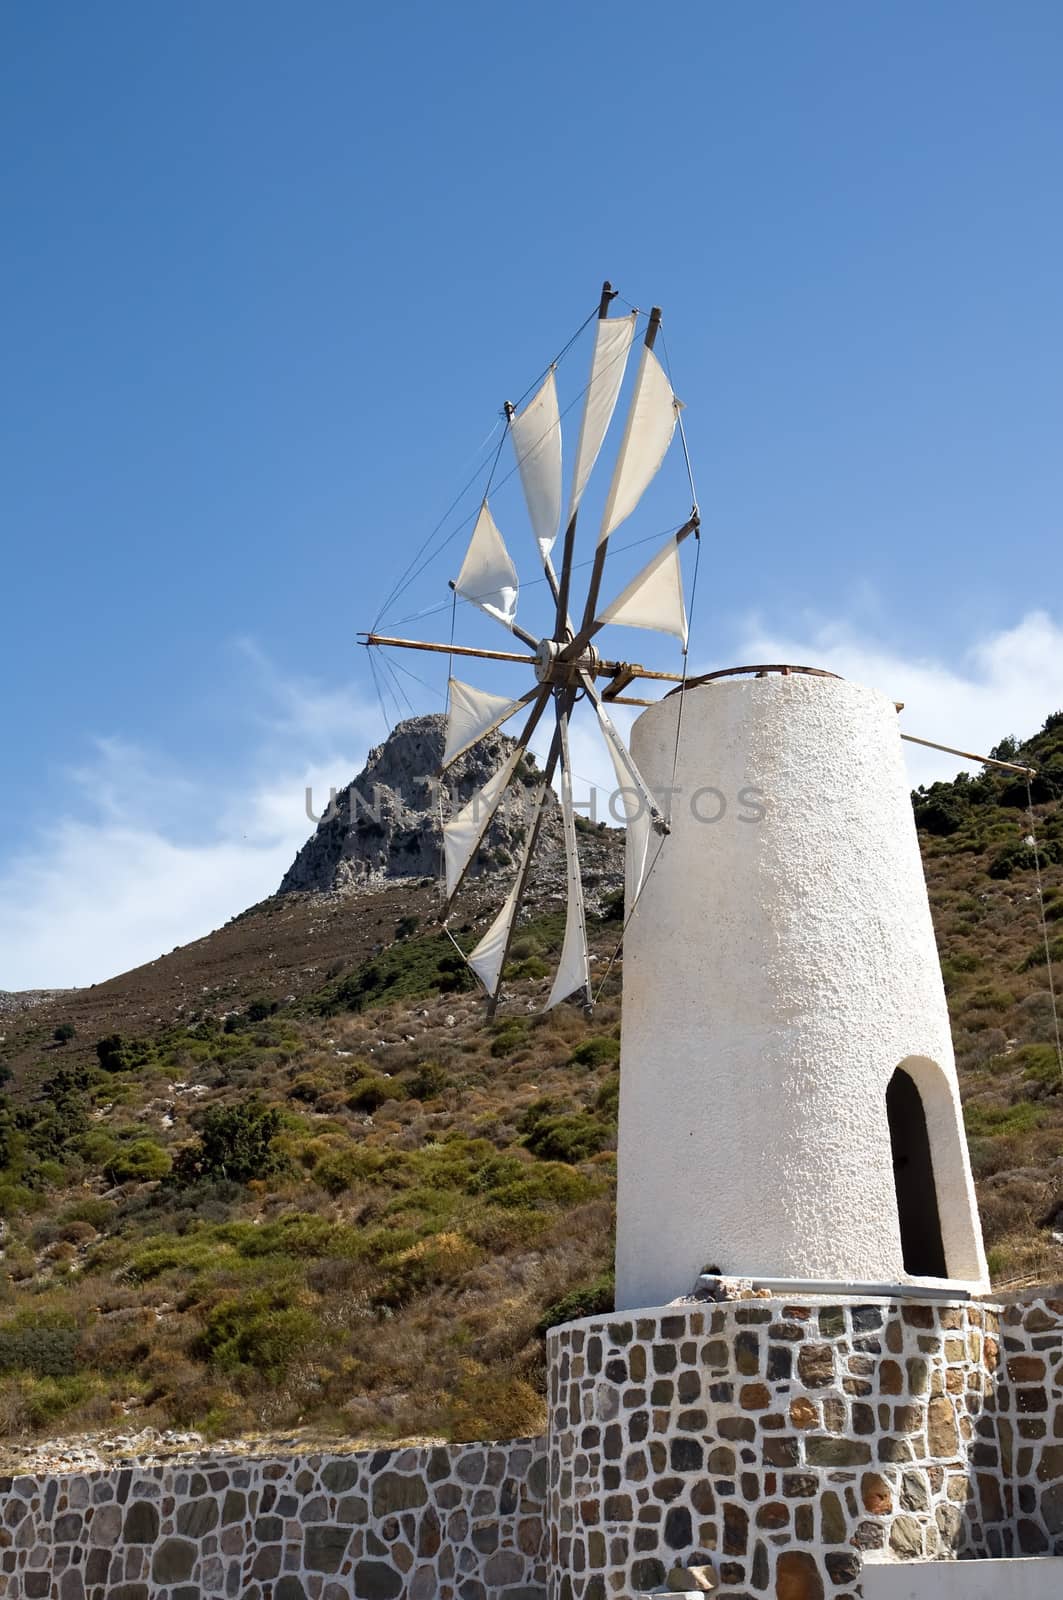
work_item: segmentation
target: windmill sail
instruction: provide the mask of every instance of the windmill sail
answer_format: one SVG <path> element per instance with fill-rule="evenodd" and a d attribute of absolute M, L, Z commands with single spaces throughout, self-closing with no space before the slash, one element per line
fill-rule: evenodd
<path fill-rule="evenodd" d="M 461 569 L 454 583 L 455 592 L 510 628 L 515 620 L 519 583 L 517 572 L 485 499 L 479 512 Z"/>
<path fill-rule="evenodd" d="M 511 415 L 510 422 L 520 475 L 532 527 L 543 559 L 549 556 L 557 536 L 560 518 L 562 490 L 561 427 L 554 371 L 552 367 L 546 380 L 522 413 Z"/>
<path fill-rule="evenodd" d="M 514 700 L 487 692 L 451 677 L 449 681 L 449 698 L 447 732 L 442 764 L 445 768 L 490 732 L 497 728 L 523 706 L 536 697 L 538 691 L 533 690 L 520 699 Z"/>
<path fill-rule="evenodd" d="M 514 925 L 520 906 L 526 881 L 529 860 L 538 835 L 538 827 L 533 823 L 528 830 L 514 883 L 500 911 L 484 935 L 467 958 L 468 965 L 480 980 L 488 994 L 493 998 L 497 995 Z M 537 792 L 534 813 L 538 818 L 544 801 L 548 779 L 544 779 Z"/>
<path fill-rule="evenodd" d="M 621 759 L 611 738 L 606 738 L 626 819 L 625 918 L 630 917 L 641 892 L 651 860 L 651 847 L 654 836 L 650 811 L 644 800 L 631 785 L 631 776 Z"/>
<path fill-rule="evenodd" d="M 503 765 L 454 817 L 444 825 L 443 831 L 447 897 L 452 896 L 479 847 L 524 751 L 523 745 L 517 746 Z"/>
<path fill-rule="evenodd" d="M 612 319 L 600 318 L 596 325 L 596 338 L 578 443 L 568 516 L 569 522 L 576 512 L 607 433 L 623 381 L 628 355 L 635 336 L 637 312 L 628 317 Z"/>
<path fill-rule="evenodd" d="M 609 623 L 659 631 L 675 635 L 680 639 L 685 651 L 688 641 L 688 627 L 677 538 L 673 536 L 606 609 L 596 618 L 596 626 Z"/>
<path fill-rule="evenodd" d="M 568 891 L 565 932 L 560 962 L 545 1009 L 549 1010 L 576 991 L 583 990 L 589 997 L 590 987 L 589 958 L 586 930 L 582 880 L 580 870 L 572 793 L 567 714 L 560 713 L 559 728 L 561 735 L 561 797 L 567 865 L 567 887 Z"/>
<path fill-rule="evenodd" d="M 676 424 L 676 401 L 667 377 L 651 349 L 646 345 L 643 352 L 627 422 L 605 508 L 598 544 L 603 544 L 614 530 L 632 513 L 662 464 L 672 439 Z"/>

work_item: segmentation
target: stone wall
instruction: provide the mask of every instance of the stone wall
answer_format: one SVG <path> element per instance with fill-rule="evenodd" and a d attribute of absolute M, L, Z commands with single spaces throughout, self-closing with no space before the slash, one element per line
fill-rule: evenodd
<path fill-rule="evenodd" d="M 721 1577 L 721 1595 L 846 1600 L 857 1594 L 863 1551 L 882 1551 L 902 1560 L 985 1553 L 981 1507 L 972 1497 L 969 1464 L 984 1414 L 986 1437 L 995 1429 L 993 1382 L 999 1359 L 997 1311 L 978 1304 L 938 1304 L 890 1300 L 825 1303 L 754 1299 L 715 1305 L 689 1305 L 568 1325 L 551 1334 L 551 1600 L 602 1600 L 653 1586 L 672 1562 L 712 1561 Z M 986 1485 L 990 1511 L 995 1513 L 1000 1487 L 991 1467 Z"/>
<path fill-rule="evenodd" d="M 992 1411 L 980 1424 L 978 1441 L 972 1454 L 972 1468 L 982 1523 L 976 1549 L 989 1555 L 1063 1555 L 1063 1287 L 1007 1298 L 1001 1304 L 1001 1352 Z"/>
<path fill-rule="evenodd" d="M 544 1600 L 546 1585 L 544 1524 L 548 1468 L 544 1439 L 489 1444 L 280 1458 L 206 1457 L 131 1466 L 120 1470 L 0 1479 L 0 1594 L 9 1600 L 301 1600 Z"/>

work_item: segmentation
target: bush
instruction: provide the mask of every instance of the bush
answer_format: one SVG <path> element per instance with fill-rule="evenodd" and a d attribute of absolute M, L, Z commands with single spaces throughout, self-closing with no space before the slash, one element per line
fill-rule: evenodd
<path fill-rule="evenodd" d="M 418 1064 L 407 1081 L 408 1092 L 412 1098 L 422 1101 L 436 1098 L 446 1089 L 449 1083 L 448 1075 L 438 1063 L 427 1061 Z"/>
<path fill-rule="evenodd" d="M 75 1328 L 13 1325 L 0 1328 L 0 1373 L 7 1374 L 18 1371 L 25 1371 L 39 1377 L 62 1377 L 71 1375 L 77 1370 L 76 1353 L 80 1335 Z"/>
<path fill-rule="evenodd" d="M 131 1039 L 126 1039 L 123 1035 L 116 1033 L 100 1039 L 96 1044 L 95 1048 L 101 1069 L 110 1072 L 129 1071 L 145 1066 L 155 1059 L 155 1048 L 150 1041 Z"/>
<path fill-rule="evenodd" d="M 346 1103 L 350 1109 L 365 1111 L 371 1114 L 386 1102 L 402 1100 L 407 1097 L 407 1089 L 401 1082 L 382 1076 L 361 1079 L 347 1097 Z"/>
<path fill-rule="evenodd" d="M 936 836 L 948 836 L 957 833 L 968 819 L 969 809 L 948 792 L 937 792 L 951 789 L 951 785 L 935 785 L 927 791 L 917 791 L 913 798 L 916 827 L 923 831 Z"/>
<path fill-rule="evenodd" d="M 104 1167 L 104 1175 L 113 1185 L 134 1181 L 149 1181 L 161 1179 L 171 1171 L 172 1162 L 168 1152 L 152 1140 L 144 1138 L 120 1146 Z"/>
<path fill-rule="evenodd" d="M 616 1062 L 620 1059 L 620 1041 L 613 1037 L 598 1037 L 588 1038 L 577 1047 L 570 1058 L 569 1066 L 581 1066 L 589 1069 Z"/>
<path fill-rule="evenodd" d="M 614 1310 L 615 1296 L 615 1283 L 613 1271 L 607 1270 L 589 1284 L 575 1289 L 545 1310 L 537 1325 L 537 1332 L 541 1338 L 553 1327 L 585 1317 L 606 1314 Z"/>
<path fill-rule="evenodd" d="M 208 1314 L 203 1331 L 193 1345 L 193 1353 L 224 1368 L 248 1367 L 258 1373 L 273 1376 L 281 1374 L 302 1348 L 320 1335 L 319 1319 L 308 1308 L 290 1305 L 286 1292 L 279 1290 L 257 1291 L 239 1298 L 223 1300 Z"/>
<path fill-rule="evenodd" d="M 272 1145 L 281 1126 L 281 1115 L 277 1107 L 266 1107 L 255 1098 L 233 1105 L 212 1107 L 206 1112 L 197 1142 L 181 1150 L 174 1161 L 172 1176 L 177 1183 L 185 1185 L 207 1179 L 224 1179 L 241 1184 L 276 1172 L 283 1163 Z"/>
<path fill-rule="evenodd" d="M 71 1022 L 66 1022 L 57 1026 L 53 1032 L 53 1040 L 60 1044 L 65 1044 L 73 1040 L 76 1036 L 76 1028 Z"/>
<path fill-rule="evenodd" d="M 402 940 L 410 938 L 416 931 L 420 921 L 419 915 L 409 914 L 402 917 L 396 926 L 395 933 L 395 939 Z"/>
<path fill-rule="evenodd" d="M 545 1160 L 562 1162 L 573 1165 L 600 1151 L 608 1141 L 608 1132 L 601 1123 L 584 1113 L 564 1113 L 553 1099 L 544 1099 L 537 1102 L 526 1111 L 519 1124 L 524 1144 L 535 1155 Z"/>
<path fill-rule="evenodd" d="M 420 998 L 431 993 L 450 993 L 471 988 L 472 982 L 465 964 L 448 940 L 438 936 L 403 939 L 324 991 L 316 1002 L 318 1013 L 328 1016 L 344 1011 L 361 1012 L 370 1007 L 395 1000 Z"/>

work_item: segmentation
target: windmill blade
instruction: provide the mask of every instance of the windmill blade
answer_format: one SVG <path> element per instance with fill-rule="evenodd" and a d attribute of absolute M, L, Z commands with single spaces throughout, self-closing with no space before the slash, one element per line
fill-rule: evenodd
<path fill-rule="evenodd" d="M 500 995 L 502 975 L 530 871 L 532 858 L 542 824 L 543 803 L 554 774 L 560 750 L 560 733 L 555 730 L 535 802 L 533 820 L 528 830 L 515 881 L 503 906 L 484 936 L 467 958 L 468 963 L 485 988 L 490 1000 L 489 1014 L 493 1014 Z"/>
<path fill-rule="evenodd" d="M 589 1004 L 590 998 L 589 952 L 587 940 L 583 889 L 580 869 L 572 794 L 567 712 L 559 709 L 561 796 L 567 864 L 567 899 L 565 932 L 560 961 L 545 1009 L 549 1010 L 578 990 L 583 990 Z"/>
<path fill-rule="evenodd" d="M 634 510 L 662 464 L 676 428 L 677 403 L 666 375 L 648 342 L 644 347 L 624 434 L 617 459 L 598 538 L 599 546 L 603 545 L 612 533 Z"/>
<path fill-rule="evenodd" d="M 518 574 L 485 498 L 481 506 L 459 574 L 453 583 L 454 592 L 512 629 L 516 614 L 519 585 Z"/>
<path fill-rule="evenodd" d="M 620 761 L 613 742 L 606 740 L 626 818 L 625 885 L 625 920 L 630 915 L 638 900 L 651 860 L 651 845 L 655 836 L 650 812 L 639 796 L 632 793 L 627 769 Z M 663 844 L 663 839 L 659 839 L 657 849 Z"/>
<path fill-rule="evenodd" d="M 550 695 L 550 689 L 541 689 L 529 718 L 506 762 L 469 801 L 443 828 L 447 904 L 444 914 L 444 921 L 489 827 L 501 804 L 506 790 L 525 752 Z"/>
<path fill-rule="evenodd" d="M 596 325 L 596 336 L 579 435 L 567 520 L 575 515 L 606 436 L 622 385 L 629 353 L 634 340 L 638 313 L 633 311 L 629 317 L 611 319 L 601 316 Z"/>
<path fill-rule="evenodd" d="M 586 672 L 580 671 L 579 675 L 581 683 L 594 706 L 617 773 L 619 787 L 625 791 L 629 785 L 634 789 L 648 818 L 649 825 L 659 834 L 669 833 L 668 824 L 613 723 L 592 679 Z M 625 792 L 624 797 L 626 810 L 628 797 Z"/>
<path fill-rule="evenodd" d="M 447 733 L 441 766 L 444 770 L 463 754 L 539 695 L 539 688 L 533 689 L 519 699 L 511 699 L 484 691 L 451 676 L 448 683 L 449 692 Z"/>
<path fill-rule="evenodd" d="M 618 596 L 595 619 L 595 630 L 608 623 L 664 632 L 678 636 L 685 651 L 688 641 L 688 625 L 684 597 L 678 537 L 673 535 Z"/>
<path fill-rule="evenodd" d="M 562 449 L 560 418 L 554 369 L 551 368 L 545 381 L 523 412 L 509 412 L 510 426 L 530 521 L 544 562 L 548 559 L 557 536 L 560 521 L 562 490 Z"/>

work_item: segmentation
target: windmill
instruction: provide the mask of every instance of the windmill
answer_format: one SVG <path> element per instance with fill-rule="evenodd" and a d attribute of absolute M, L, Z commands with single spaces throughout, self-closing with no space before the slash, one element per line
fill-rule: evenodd
<path fill-rule="evenodd" d="M 486 833 L 540 724 L 553 718 L 552 735 L 513 881 L 501 909 L 466 960 L 494 1010 L 528 882 L 548 789 L 558 776 L 567 866 L 567 907 L 561 956 L 545 1009 L 576 993 L 591 1003 L 590 966 L 573 794 L 569 722 L 578 699 L 589 702 L 611 758 L 625 810 L 628 834 L 626 901 L 630 916 L 651 863 L 651 844 L 669 834 L 668 820 L 645 783 L 609 713 L 610 705 L 652 705 L 623 692 L 641 679 L 683 684 L 685 675 L 650 670 L 632 662 L 603 658 L 595 641 L 609 623 L 647 629 L 677 637 L 685 655 L 689 637 L 679 548 L 701 525 L 691 477 L 691 512 L 625 587 L 604 605 L 601 597 L 611 536 L 636 510 L 682 425 L 679 402 L 655 352 L 662 312 L 654 307 L 646 322 L 627 415 L 615 456 L 582 608 L 573 590 L 577 523 L 583 496 L 608 436 L 642 313 L 609 316 L 616 293 L 606 281 L 597 310 L 594 341 L 564 518 L 562 436 L 555 363 L 523 410 L 506 403 L 506 427 L 515 451 L 530 527 L 554 605 L 554 629 L 540 639 L 517 623 L 518 572 L 484 494 L 460 570 L 451 584 L 455 597 L 472 603 L 527 648 L 523 653 L 397 638 L 372 632 L 360 637 L 367 647 L 392 646 L 523 665 L 534 673 L 534 686 L 516 698 L 491 693 L 450 675 L 443 770 L 522 711 L 526 718 L 504 763 L 476 795 L 444 824 L 446 895 L 444 926 Z M 561 536 L 560 569 L 553 554 Z"/>

